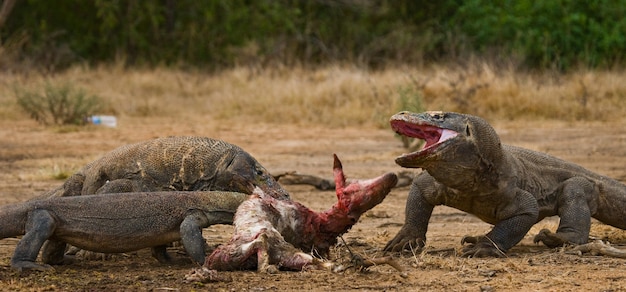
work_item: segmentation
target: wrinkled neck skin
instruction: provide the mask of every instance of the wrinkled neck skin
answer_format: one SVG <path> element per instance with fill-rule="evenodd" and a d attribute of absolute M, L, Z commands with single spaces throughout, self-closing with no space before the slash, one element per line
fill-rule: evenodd
<path fill-rule="evenodd" d="M 422 168 L 437 180 L 448 187 L 467 192 L 476 192 L 482 194 L 487 194 L 495 191 L 501 186 L 497 185 L 501 180 L 501 175 L 507 172 L 507 159 L 502 148 L 499 138 L 492 127 L 482 120 L 474 120 L 468 116 L 466 122 L 471 128 L 471 135 L 458 137 L 453 143 L 446 145 L 427 157 L 422 164 Z"/>
<path fill-rule="evenodd" d="M 442 157 L 434 163 L 426 164 L 423 168 L 439 182 L 449 187 L 463 191 L 481 192 L 482 193 L 488 192 L 492 189 L 498 187 L 497 184 L 500 173 L 501 159 L 493 160 L 483 155 L 478 151 L 466 151 L 475 147 L 459 147 L 463 150 L 454 155 L 441 155 Z M 455 156 L 457 160 L 452 159 L 444 156 Z"/>

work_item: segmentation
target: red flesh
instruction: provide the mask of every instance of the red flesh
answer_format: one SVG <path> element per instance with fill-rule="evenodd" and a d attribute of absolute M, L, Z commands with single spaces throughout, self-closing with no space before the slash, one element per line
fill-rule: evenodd
<path fill-rule="evenodd" d="M 303 253 L 315 250 L 322 255 L 326 255 L 331 247 L 336 243 L 338 236 L 348 231 L 358 220 L 361 215 L 381 202 L 397 182 L 397 178 L 392 172 L 370 180 L 354 181 L 347 185 L 340 160 L 335 155 L 334 172 L 338 202 L 329 210 L 318 213 L 295 201 L 278 200 L 262 193 L 252 197 L 238 208 L 235 221 L 236 233 L 228 243 L 217 248 L 205 261 L 205 266 L 211 269 L 226 270 L 259 268 L 264 269 L 268 266 L 262 263 L 264 257 L 268 258 L 269 264 L 295 270 L 300 270 L 308 265 L 320 264 L 319 260 Z M 250 248 L 245 249 L 250 243 Z"/>

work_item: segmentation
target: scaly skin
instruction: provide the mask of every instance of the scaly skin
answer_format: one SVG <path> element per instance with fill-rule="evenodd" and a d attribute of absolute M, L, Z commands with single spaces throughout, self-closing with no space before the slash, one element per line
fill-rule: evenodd
<path fill-rule="evenodd" d="M 206 191 L 210 190 L 239 192 L 251 194 L 255 186 L 260 187 L 264 192 L 280 199 L 289 199 L 289 193 L 282 188 L 265 168 L 249 154 L 238 146 L 219 140 L 203 137 L 187 137 L 182 136 L 156 139 L 119 147 L 90 163 L 73 175 L 59 188 L 47 193 L 43 197 L 88 195 L 93 194 L 129 192 L 182 191 Z"/>
<path fill-rule="evenodd" d="M 102 157 L 88 164 L 71 177 L 60 187 L 44 195 L 43 197 L 73 196 L 97 194 L 129 192 L 186 191 L 229 191 L 250 194 L 257 185 L 266 193 L 280 199 L 289 199 L 289 195 L 262 165 L 240 147 L 220 140 L 202 137 L 166 137 L 120 147 L 106 154 Z M 43 249 L 44 255 L 51 258 L 60 259 L 66 248 L 64 242 L 47 242 Z M 164 246 L 154 247 L 153 254 L 160 262 L 169 262 Z"/>
<path fill-rule="evenodd" d="M 111 253 L 127 252 L 149 247 L 161 246 L 170 242 L 180 240 L 193 261 L 200 265 L 204 264 L 205 256 L 204 248 L 205 244 L 201 229 L 213 224 L 231 224 L 236 208 L 250 196 L 242 193 L 214 191 L 185 192 L 121 193 L 116 194 L 57 197 L 4 206 L 0 207 L 0 239 L 15 236 L 24 235 L 17 245 L 14 255 L 11 260 L 11 266 L 16 269 L 33 269 L 40 270 L 51 269 L 47 263 L 60 259 L 49 258 L 44 254 L 44 266 L 35 262 L 41 247 L 46 240 L 67 243 L 89 251 Z"/>
<path fill-rule="evenodd" d="M 464 248 L 464 256 L 482 257 L 491 256 L 503 256 L 509 249 L 520 241 L 534 224 L 546 217 L 557 215 L 561 218 L 556 234 L 544 228 L 533 240 L 554 248 L 566 243 L 581 244 L 588 242 L 591 217 L 618 228 L 626 229 L 626 185 L 608 177 L 594 173 L 582 167 L 546 154 L 508 145 L 502 145 L 494 129 L 483 119 L 469 115 L 447 112 L 430 112 L 420 113 L 400 112 L 390 118 L 391 128 L 401 135 L 427 140 L 424 149 L 398 157 L 395 163 L 408 168 L 421 168 L 426 170 L 415 178 L 408 197 L 405 212 L 405 224 L 398 233 L 385 247 L 385 251 L 399 251 L 410 247 L 419 248 L 424 247 L 429 219 L 435 206 L 446 205 L 472 214 L 486 222 L 494 225 L 493 229 L 484 236 L 466 236 L 461 242 L 470 244 Z"/>

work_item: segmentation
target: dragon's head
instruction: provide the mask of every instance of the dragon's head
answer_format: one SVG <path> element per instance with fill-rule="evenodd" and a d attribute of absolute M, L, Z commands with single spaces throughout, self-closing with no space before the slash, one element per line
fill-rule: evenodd
<path fill-rule="evenodd" d="M 228 190 L 252 194 L 255 187 L 259 187 L 265 193 L 273 197 L 280 199 L 289 199 L 290 195 L 259 162 L 246 152 L 241 149 L 233 158 L 227 167 L 220 175 L 221 184 L 230 186 Z"/>
<path fill-rule="evenodd" d="M 462 178 L 475 177 L 474 175 L 467 176 L 467 172 L 475 173 L 484 173 L 502 159 L 502 150 L 500 140 L 494 129 L 484 120 L 478 117 L 464 114 L 449 112 L 432 111 L 420 113 L 413 113 L 404 111 L 393 115 L 390 119 L 391 128 L 400 135 L 425 140 L 423 148 L 411 153 L 401 155 L 395 160 L 398 165 L 409 168 L 423 168 L 439 180 L 447 180 L 451 184 L 465 184 L 470 183 Z"/>

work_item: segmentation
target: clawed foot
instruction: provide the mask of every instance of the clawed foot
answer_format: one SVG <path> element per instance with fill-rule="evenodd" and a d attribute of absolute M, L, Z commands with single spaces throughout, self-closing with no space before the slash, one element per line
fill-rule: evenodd
<path fill-rule="evenodd" d="M 151 255 L 160 263 L 164 264 L 168 264 L 172 262 L 171 258 L 167 252 L 166 246 L 156 246 L 151 249 Z"/>
<path fill-rule="evenodd" d="M 419 237 L 416 233 L 411 231 L 408 229 L 402 228 L 398 233 L 392 240 L 388 242 L 384 249 L 384 255 L 388 252 L 400 252 L 406 250 L 412 251 L 418 254 L 425 245 L 425 239 Z"/>
<path fill-rule="evenodd" d="M 549 247 L 552 248 L 560 247 L 564 245 L 569 242 L 560 237 L 557 233 L 554 233 L 547 229 L 543 229 L 534 237 L 533 242 L 536 244 L 540 242 Z"/>
<path fill-rule="evenodd" d="M 21 261 L 17 262 L 13 262 L 11 265 L 12 267 L 13 268 L 19 272 L 21 272 L 25 270 L 46 271 L 52 271 L 56 270 L 51 266 L 46 264 L 43 264 L 43 265 L 28 261 Z"/>
<path fill-rule="evenodd" d="M 486 236 L 465 236 L 461 241 L 462 244 L 469 243 L 469 245 L 464 247 L 462 257 L 505 257 L 505 251 L 504 251 L 497 247 L 497 245 Z"/>

